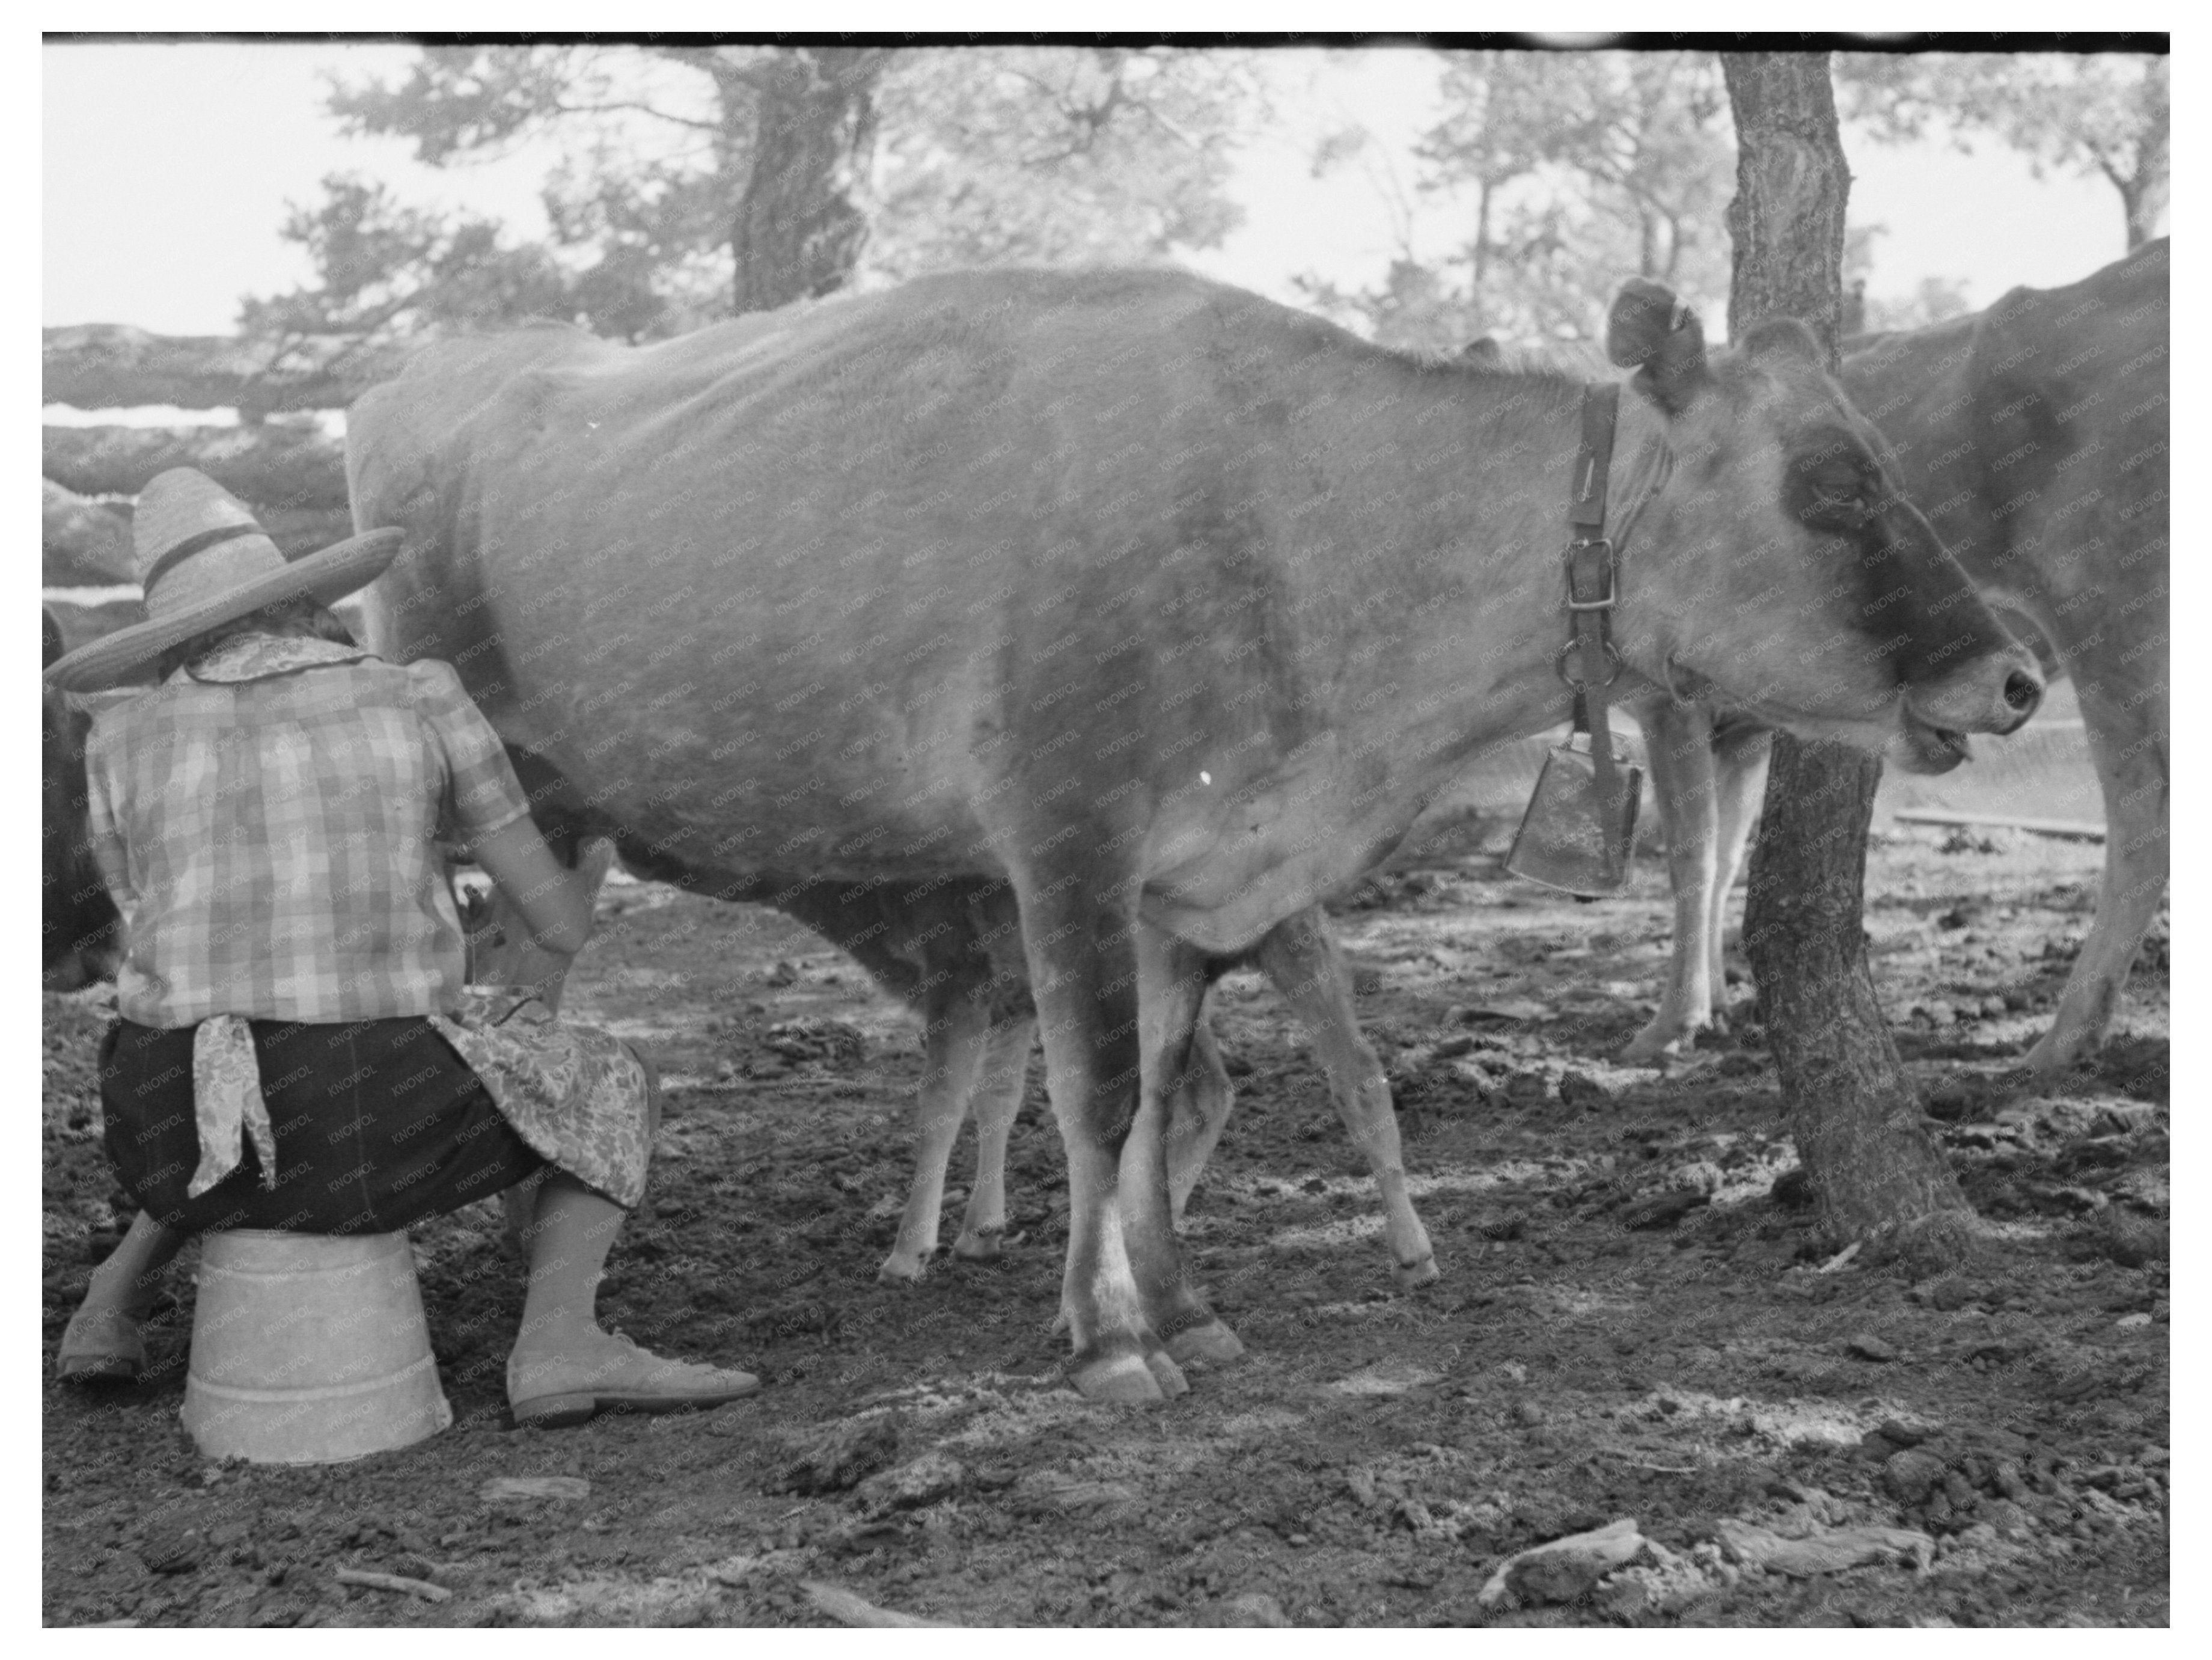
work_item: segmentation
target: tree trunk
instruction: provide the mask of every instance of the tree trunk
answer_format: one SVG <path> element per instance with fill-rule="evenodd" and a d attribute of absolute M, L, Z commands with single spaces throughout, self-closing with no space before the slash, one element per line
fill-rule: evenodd
<path fill-rule="evenodd" d="M 849 198 L 866 168 L 874 138 L 873 90 L 890 54 L 882 48 L 794 48 L 779 52 L 746 76 L 756 94 L 757 113 L 750 175 L 732 228 L 735 309 L 739 313 L 764 310 L 833 292 L 849 281 L 866 236 L 866 220 Z"/>
<path fill-rule="evenodd" d="M 316 429 L 271 425 L 258 427 L 144 428 L 111 426 L 42 428 L 42 474 L 70 491 L 89 496 L 135 496 L 157 473 L 179 465 L 197 468 L 246 502 L 284 508 L 338 511 L 348 506 L 343 443 Z"/>
<path fill-rule="evenodd" d="M 1864 861 L 1880 761 L 1839 745 L 1802 742 L 1776 734 L 1759 837 L 1753 851 L 1744 937 L 1794 1136 L 1826 1231 L 1837 1238 L 1910 1237 L 1920 1250 L 1958 1245 L 1973 1217 L 1940 1151 L 1920 1126 L 1920 1109 L 1875 998 L 1863 926 Z M 1739 137 L 1738 192 L 1727 213 L 1735 248 L 1729 324 L 1732 339 L 1765 319 L 1794 315 L 1814 327 L 1835 368 L 1849 174 L 1840 143 L 1826 53 L 1722 55 Z"/>
<path fill-rule="evenodd" d="M 2159 234 L 2159 223 L 2166 216 L 2170 194 L 2170 88 L 2168 64 L 2162 58 L 2153 62 L 2147 72 L 2136 163 L 2131 177 L 2122 185 L 2128 252 L 2135 251 Z"/>

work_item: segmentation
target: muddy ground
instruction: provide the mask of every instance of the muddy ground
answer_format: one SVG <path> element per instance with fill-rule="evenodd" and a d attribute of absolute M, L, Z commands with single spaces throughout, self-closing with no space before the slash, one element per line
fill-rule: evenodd
<path fill-rule="evenodd" d="M 424 1300 L 456 1426 L 418 1447 L 332 1468 L 209 1466 L 178 1426 L 192 1303 L 188 1256 L 154 1329 L 155 1376 L 119 1394 L 45 1391 L 44 1611 L 54 1625 L 830 1624 L 810 1582 L 929 1621 L 1011 1624 L 2163 1624 L 2168 1614 L 2167 972 L 2165 924 L 2153 934 L 2107 1060 L 2039 1093 L 2006 1073 L 2046 1018 L 2094 907 L 2100 848 L 2021 836 L 1909 830 L 1880 839 L 1869 875 L 1875 975 L 1940 1138 L 1995 1237 L 1984 1262 L 1928 1275 L 1837 1262 L 1794 1197 L 1773 1072 L 1749 1024 L 1667 1073 L 1607 1064 L 1651 1006 L 1668 927 L 1656 860 L 1626 897 L 1583 905 L 1505 877 L 1478 836 L 1385 877 L 1339 915 L 1366 1027 L 1389 1065 L 1442 1281 L 1410 1296 L 1393 1292 L 1372 1190 L 1286 1010 L 1255 974 L 1224 981 L 1213 1014 L 1240 1091 L 1236 1116 L 1187 1219 L 1192 1261 L 1249 1352 L 1164 1408 L 1091 1408 L 1056 1380 L 1055 1313 L 1066 1202 L 1038 1060 L 1011 1156 L 1011 1237 L 998 1264 L 942 1263 L 918 1289 L 876 1283 L 905 1188 L 918 1029 L 842 957 L 780 916 L 642 885 L 610 889 L 569 1008 L 653 1048 L 671 1093 L 651 1193 L 613 1258 L 603 1310 L 647 1344 L 759 1371 L 763 1394 L 714 1413 L 538 1432 L 508 1427 L 501 1378 L 521 1286 L 488 1206 L 417 1231 Z M 112 993 L 46 998 L 45 1363 L 95 1260 L 127 1219 L 101 1159 L 91 1057 Z M 1614 1572 L 1522 1572 L 1488 1602 L 1483 1587 L 1514 1552 L 1630 1518 L 1645 1542 Z M 1771 1539 L 1875 1551 L 1862 1566 L 1805 1573 Z M 444 1600 L 339 1584 L 349 1566 L 429 1581 Z M 496 1478 L 550 1476 L 569 1497 L 488 1497 Z M 963 1142 L 945 1206 L 950 1244 L 970 1167 Z"/>

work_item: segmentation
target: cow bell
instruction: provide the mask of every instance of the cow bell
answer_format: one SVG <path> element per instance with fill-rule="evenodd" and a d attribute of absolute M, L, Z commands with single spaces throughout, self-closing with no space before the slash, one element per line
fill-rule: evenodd
<path fill-rule="evenodd" d="M 1620 891 L 1628 879 L 1641 794 L 1642 769 L 1615 753 L 1613 800 L 1603 800 L 1589 734 L 1577 733 L 1565 744 L 1551 747 L 1504 866 L 1510 873 L 1582 897 L 1596 897 Z"/>

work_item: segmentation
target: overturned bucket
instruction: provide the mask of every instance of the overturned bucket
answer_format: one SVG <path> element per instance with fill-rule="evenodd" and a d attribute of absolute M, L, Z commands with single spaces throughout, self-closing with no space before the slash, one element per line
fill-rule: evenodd
<path fill-rule="evenodd" d="M 204 1456 L 272 1463 L 336 1462 L 409 1445 L 449 1426 L 453 1417 L 436 1373 L 408 1239 L 404 1233 L 339 1237 L 238 1229 L 208 1234 L 203 1241 L 188 1380 L 180 1417 Z"/>

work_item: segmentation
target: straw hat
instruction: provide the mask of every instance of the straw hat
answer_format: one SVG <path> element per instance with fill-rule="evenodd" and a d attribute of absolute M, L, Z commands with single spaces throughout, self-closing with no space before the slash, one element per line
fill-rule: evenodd
<path fill-rule="evenodd" d="M 43 673 L 47 686 L 82 693 L 114 686 L 142 664 L 208 629 L 288 599 L 306 595 L 325 605 L 374 581 L 396 557 L 404 534 L 396 528 L 372 530 L 297 560 L 289 562 L 243 504 L 200 471 L 179 467 L 157 475 L 138 496 L 133 520 L 134 564 L 149 621 L 108 635 L 60 658 Z"/>

